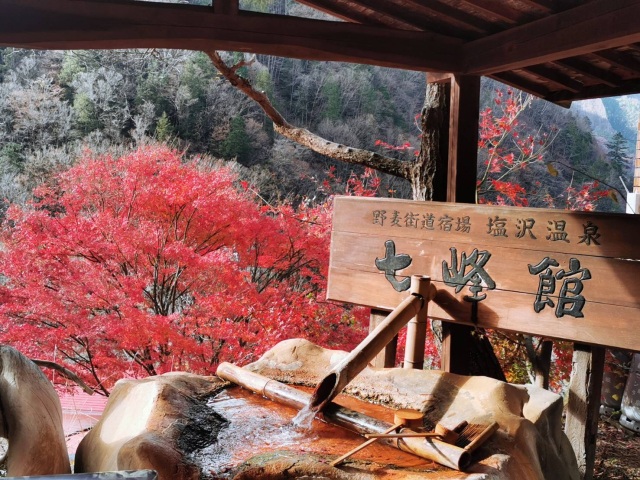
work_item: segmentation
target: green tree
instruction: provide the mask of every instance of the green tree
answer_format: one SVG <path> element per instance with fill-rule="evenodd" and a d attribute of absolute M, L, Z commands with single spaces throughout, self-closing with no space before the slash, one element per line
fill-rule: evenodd
<path fill-rule="evenodd" d="M 73 107 L 75 114 L 77 127 L 83 136 L 101 127 L 101 124 L 98 118 L 97 112 L 94 104 L 87 95 L 80 93 L 74 98 Z"/>
<path fill-rule="evenodd" d="M 622 176 L 625 172 L 630 164 L 632 158 L 629 152 L 627 140 L 624 137 L 621 132 L 616 132 L 610 141 L 605 144 L 608 150 L 607 157 L 609 159 L 612 168 L 618 176 Z"/>
<path fill-rule="evenodd" d="M 155 135 L 156 139 L 160 142 L 165 142 L 170 139 L 173 135 L 173 128 L 171 123 L 166 112 L 163 112 L 161 116 L 158 120 L 155 131 Z"/>
<path fill-rule="evenodd" d="M 236 157 L 239 162 L 246 163 L 249 159 L 251 151 L 250 138 L 245 129 L 245 120 L 240 116 L 236 116 L 231 121 L 229 134 L 222 145 L 221 153 L 228 158 Z"/>
<path fill-rule="evenodd" d="M 22 146 L 13 142 L 9 142 L 0 149 L 0 168 L 3 173 L 21 173 L 24 169 L 24 164 L 25 160 Z"/>
<path fill-rule="evenodd" d="M 324 85 L 324 92 L 327 98 L 326 111 L 325 116 L 331 120 L 337 120 L 341 118 L 342 108 L 342 103 L 340 85 L 336 81 L 330 80 Z"/>

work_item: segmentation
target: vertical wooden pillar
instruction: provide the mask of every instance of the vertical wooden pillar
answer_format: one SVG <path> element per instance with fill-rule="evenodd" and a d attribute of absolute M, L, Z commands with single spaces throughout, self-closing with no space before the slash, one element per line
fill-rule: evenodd
<path fill-rule="evenodd" d="M 451 75 L 451 82 L 450 121 L 449 127 L 448 173 L 447 202 L 476 203 L 477 163 L 480 86 L 480 76 Z"/>
<path fill-rule="evenodd" d="M 396 335 L 392 341 L 386 346 L 384 350 L 375 357 L 372 365 L 377 368 L 390 368 L 395 367 L 395 363 L 397 348 L 398 336 Z M 373 331 L 387 316 L 390 312 L 372 309 L 371 311 L 370 318 L 369 332 Z"/>
<path fill-rule="evenodd" d="M 574 349 L 566 415 L 565 432 L 574 450 L 581 476 L 585 480 L 591 480 L 593 476 L 601 390 L 604 365 L 604 348 L 579 344 L 575 344 Z"/>
<path fill-rule="evenodd" d="M 447 158 L 446 193 L 445 200 L 449 202 L 476 203 L 477 160 L 480 86 L 480 76 L 449 75 L 450 87 L 449 132 Z M 473 328 L 443 321 L 442 370 L 459 374 L 471 374 L 471 360 L 470 356 Z"/>
<path fill-rule="evenodd" d="M 225 15 L 234 15 L 238 13 L 239 9 L 239 0 L 213 0 L 213 4 L 214 12 Z"/>

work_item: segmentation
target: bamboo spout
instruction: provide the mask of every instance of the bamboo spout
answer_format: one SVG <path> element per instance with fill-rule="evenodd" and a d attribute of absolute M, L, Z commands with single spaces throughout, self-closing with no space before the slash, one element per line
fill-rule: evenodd
<path fill-rule="evenodd" d="M 357 376 L 412 318 L 426 316 L 426 305 L 435 295 L 429 276 L 412 275 L 411 280 L 410 295 L 374 330 L 348 355 L 325 376 L 317 385 L 311 399 L 310 408 L 315 412 L 322 410 L 326 404 L 334 398 Z"/>
<path fill-rule="evenodd" d="M 237 384 L 276 402 L 299 409 L 303 408 L 309 404 L 311 395 L 290 386 L 228 363 L 222 363 L 218 368 L 216 374 L 220 378 Z M 462 470 L 468 467 L 471 461 L 471 453 L 463 449 L 436 439 L 429 439 L 410 437 L 406 434 L 416 433 L 409 429 L 403 429 L 405 436 L 401 438 L 380 438 L 375 440 L 387 445 L 435 462 L 453 469 Z M 391 431 L 400 426 L 379 420 L 333 403 L 328 402 L 322 412 L 323 418 L 327 421 L 360 434 L 379 434 Z"/>

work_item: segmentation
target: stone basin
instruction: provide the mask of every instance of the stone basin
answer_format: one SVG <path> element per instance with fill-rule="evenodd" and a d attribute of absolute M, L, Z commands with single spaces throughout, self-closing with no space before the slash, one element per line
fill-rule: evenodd
<path fill-rule="evenodd" d="M 466 377 L 435 371 L 366 368 L 335 402 L 382 420 L 391 421 L 394 409 L 407 408 L 425 412 L 425 427 L 430 430 L 438 423 L 450 428 L 465 420 L 471 423 L 499 422 L 499 429 L 484 446 L 474 453 L 474 462 L 466 472 L 459 472 L 384 445 L 371 445 L 336 468 L 329 465 L 332 460 L 364 441 L 363 437 L 315 419 L 311 431 L 298 431 L 291 423 L 295 410 L 228 384 L 217 378 L 173 373 L 141 380 L 119 381 L 100 421 L 78 447 L 75 470 L 84 472 L 132 469 L 156 469 L 160 479 L 274 479 L 279 478 L 392 479 L 401 478 L 512 479 L 579 478 L 575 457 L 561 427 L 562 397 L 532 386 L 515 386 L 483 377 Z M 309 388 L 314 386 L 346 353 L 324 349 L 297 338 L 280 343 L 247 369 L 277 380 Z"/>

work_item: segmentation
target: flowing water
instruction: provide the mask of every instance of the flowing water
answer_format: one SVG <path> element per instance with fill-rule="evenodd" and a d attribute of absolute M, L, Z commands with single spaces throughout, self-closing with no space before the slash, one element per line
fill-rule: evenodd
<path fill-rule="evenodd" d="M 293 422 L 298 412 L 293 408 L 279 404 L 241 388 L 232 388 L 223 391 L 209 400 L 208 405 L 215 413 L 226 419 L 228 423 L 217 433 L 217 437 L 212 444 L 192 454 L 192 460 L 203 469 L 203 478 L 232 478 L 232 469 L 255 455 L 283 450 L 299 454 L 310 453 L 331 458 L 339 456 L 351 450 L 365 441 L 363 437 L 340 427 L 319 420 L 313 421 L 313 414 L 307 414 L 302 422 Z M 418 468 L 434 467 L 433 463 L 382 444 L 375 443 L 355 454 L 353 458 L 370 461 L 395 467 Z M 393 412 L 383 407 L 369 404 L 345 397 L 339 397 L 335 400 L 342 405 L 386 421 L 392 421 Z"/>
<path fill-rule="evenodd" d="M 292 420 L 293 426 L 300 430 L 310 430 L 312 426 L 313 421 L 315 417 L 315 412 L 311 409 L 309 403 L 300 410 Z"/>

